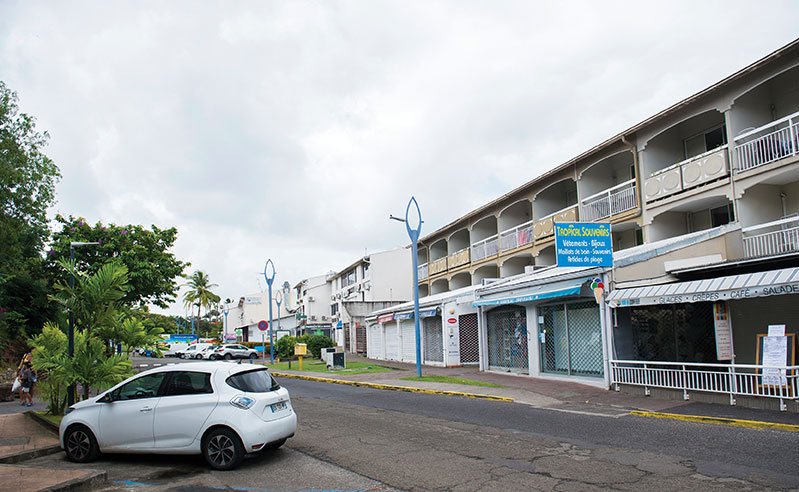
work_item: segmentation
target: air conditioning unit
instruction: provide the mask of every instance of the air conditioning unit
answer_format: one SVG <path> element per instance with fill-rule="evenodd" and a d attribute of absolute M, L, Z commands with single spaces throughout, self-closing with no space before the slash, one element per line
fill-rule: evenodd
<path fill-rule="evenodd" d="M 317 318 L 316 315 L 312 315 L 308 318 L 312 321 L 316 321 Z"/>
<path fill-rule="evenodd" d="M 327 321 L 328 319 L 328 317 L 324 315 L 321 318 L 322 321 Z"/>
<path fill-rule="evenodd" d="M 331 301 L 335 301 L 336 300 L 336 296 L 335 295 L 331 295 Z"/>
<path fill-rule="evenodd" d="M 315 298 L 311 296 L 308 297 L 308 302 L 314 302 L 315 300 Z"/>
<path fill-rule="evenodd" d="M 342 295 L 340 292 L 336 294 L 336 298 L 338 299 L 341 299 Z"/>

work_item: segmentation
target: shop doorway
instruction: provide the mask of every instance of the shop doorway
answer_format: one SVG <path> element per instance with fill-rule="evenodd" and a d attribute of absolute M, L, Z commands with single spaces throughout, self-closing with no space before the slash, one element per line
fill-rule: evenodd
<path fill-rule="evenodd" d="M 581 376 L 602 377 L 604 373 L 603 366 L 601 329 L 599 307 L 596 302 L 590 301 L 539 306 L 538 311 L 543 318 L 544 341 L 541 345 L 541 371 L 545 373 L 562 374 L 572 376 Z"/>
<path fill-rule="evenodd" d="M 459 332 L 460 354 L 460 360 L 461 364 L 479 364 L 479 343 L 478 316 L 475 312 L 459 316 L 458 320 Z"/>
<path fill-rule="evenodd" d="M 489 369 L 512 372 L 529 373 L 528 347 L 527 340 L 527 325 L 525 309 L 519 306 L 509 306 L 495 309 L 487 313 L 487 331 L 489 358 Z"/>

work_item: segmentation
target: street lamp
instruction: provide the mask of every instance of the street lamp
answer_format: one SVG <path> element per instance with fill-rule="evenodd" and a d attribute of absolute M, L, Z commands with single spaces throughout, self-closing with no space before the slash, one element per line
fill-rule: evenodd
<path fill-rule="evenodd" d="M 228 320 L 229 308 L 227 304 L 226 303 L 224 304 L 220 303 L 219 308 L 224 312 L 225 318 L 223 328 L 223 343 L 227 343 L 227 334 Z"/>
<path fill-rule="evenodd" d="M 273 324 L 272 303 L 272 284 L 276 273 L 274 265 L 271 259 L 268 259 L 265 265 L 264 274 L 265 279 L 268 285 L 269 307 L 269 327 L 270 349 L 270 365 L 274 364 L 274 350 L 273 329 L 272 322 Z"/>
<path fill-rule="evenodd" d="M 412 196 L 406 208 L 405 219 L 390 215 L 390 219 L 404 222 L 412 245 L 412 258 L 413 278 L 414 300 L 415 337 L 416 347 L 416 359 L 417 377 L 421 377 L 421 356 L 420 333 L 419 308 L 418 273 L 418 268 L 417 245 L 423 222 L 418 204 L 414 197 Z M 418 224 L 412 229 L 409 216 L 412 203 L 415 207 L 416 213 L 414 224 Z"/>
<path fill-rule="evenodd" d="M 78 247 L 93 245 L 100 245 L 100 242 L 70 242 L 70 262 L 72 270 L 70 281 L 70 289 L 74 297 L 74 284 L 75 280 L 74 273 L 75 266 L 74 249 Z M 74 310 L 71 306 L 69 316 L 68 339 L 68 355 L 71 361 L 74 357 Z M 67 399 L 67 407 L 71 406 L 75 403 L 74 398 L 74 392 L 75 388 L 74 383 L 69 385 Z"/>
<path fill-rule="evenodd" d="M 283 300 L 283 295 L 281 290 L 277 290 L 275 298 L 275 302 L 277 306 L 278 316 L 277 320 L 278 328 L 278 332 L 280 329 L 280 324 L 281 314 L 280 307 Z"/>

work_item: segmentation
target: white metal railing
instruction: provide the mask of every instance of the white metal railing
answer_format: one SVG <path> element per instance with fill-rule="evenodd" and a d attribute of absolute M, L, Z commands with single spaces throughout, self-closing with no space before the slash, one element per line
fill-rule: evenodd
<path fill-rule="evenodd" d="M 498 238 L 497 234 L 472 244 L 471 247 L 471 257 L 472 261 L 478 261 L 498 253 Z"/>
<path fill-rule="evenodd" d="M 682 390 L 686 401 L 689 397 L 689 391 L 730 394 L 730 404 L 735 404 L 735 395 L 774 398 L 780 400 L 781 409 L 786 410 L 785 400 L 798 400 L 797 386 L 799 382 L 799 366 L 779 366 L 732 364 L 713 364 L 645 361 L 611 360 L 611 384 L 616 385 L 616 390 L 620 384 L 643 386 L 648 395 L 650 388 L 658 388 Z"/>
<path fill-rule="evenodd" d="M 533 230 L 534 221 L 529 221 L 507 230 L 500 233 L 500 250 L 504 252 L 533 242 L 534 239 Z"/>
<path fill-rule="evenodd" d="M 799 112 L 795 113 L 747 132 L 734 138 L 736 145 L 735 149 L 737 164 L 737 171 L 742 172 L 790 156 L 796 155 L 799 142 Z"/>
<path fill-rule="evenodd" d="M 419 280 L 424 279 L 428 277 L 428 263 L 424 263 L 424 264 L 418 266 L 418 278 Z"/>
<path fill-rule="evenodd" d="M 582 200 L 582 206 L 580 215 L 581 219 L 587 222 L 591 222 L 610 217 L 617 214 L 631 210 L 637 207 L 636 188 L 636 180 L 632 179 Z"/>
<path fill-rule="evenodd" d="M 799 217 L 791 217 L 742 229 L 744 251 L 746 258 L 777 255 L 790 252 L 799 251 Z"/>

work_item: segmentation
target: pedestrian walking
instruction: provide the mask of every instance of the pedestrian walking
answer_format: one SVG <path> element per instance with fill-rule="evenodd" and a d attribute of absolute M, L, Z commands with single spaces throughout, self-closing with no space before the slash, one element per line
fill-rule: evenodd
<path fill-rule="evenodd" d="M 30 362 L 24 362 L 22 368 L 19 373 L 19 377 L 21 385 L 20 396 L 21 405 L 31 407 L 34 405 L 32 399 L 32 389 L 35 382 L 35 373 Z"/>

